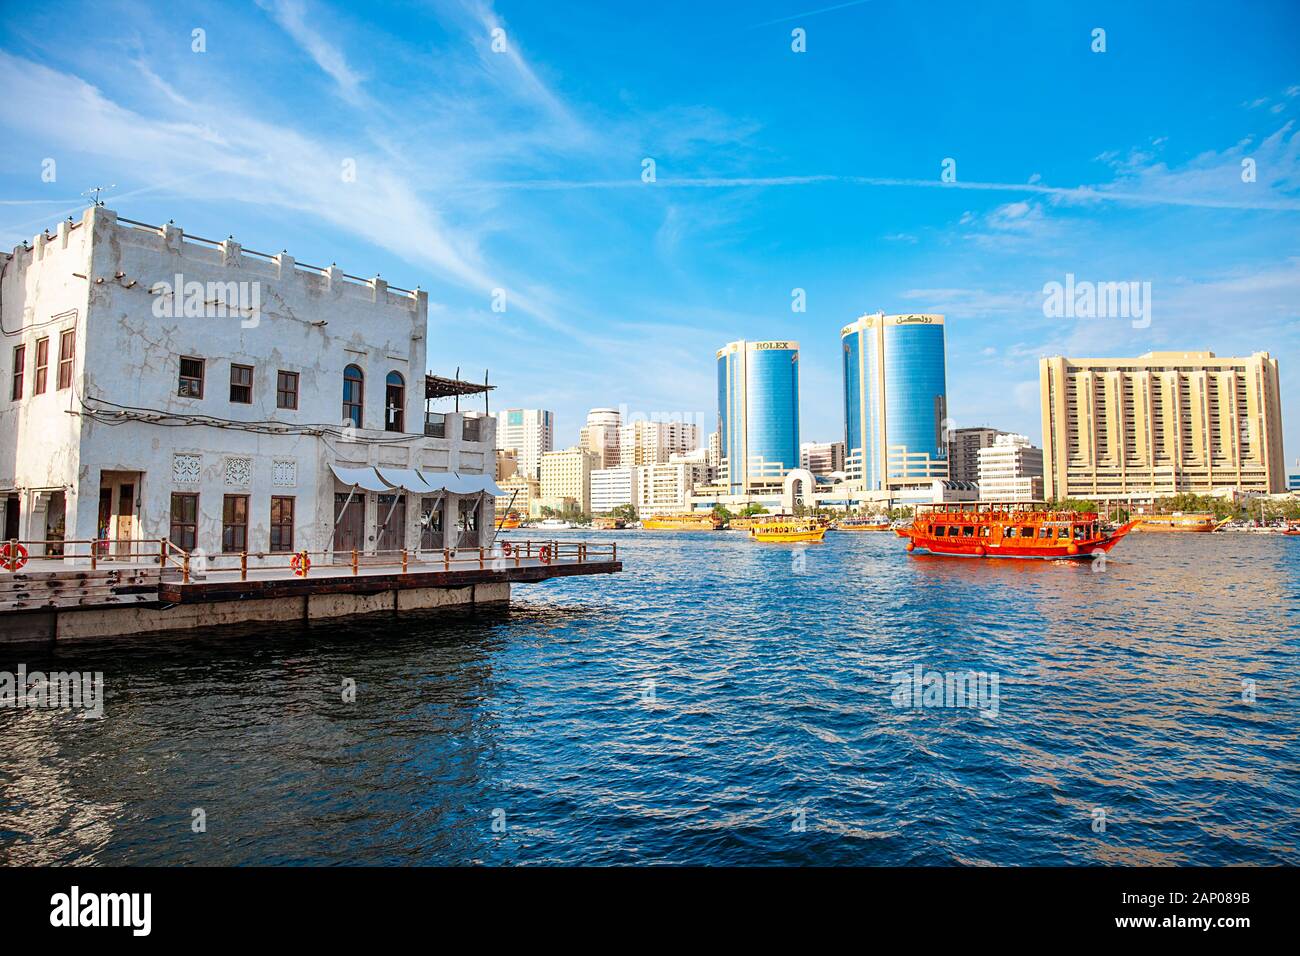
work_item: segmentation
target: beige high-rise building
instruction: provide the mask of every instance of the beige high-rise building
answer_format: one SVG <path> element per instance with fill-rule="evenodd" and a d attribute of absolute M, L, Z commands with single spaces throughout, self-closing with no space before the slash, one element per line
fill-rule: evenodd
<path fill-rule="evenodd" d="M 639 419 L 623 424 L 620 435 L 620 466 L 627 467 L 667 462 L 673 454 L 684 454 L 695 450 L 699 443 L 699 430 L 697 424 L 680 421 L 655 421 Z"/>
<path fill-rule="evenodd" d="M 589 411 L 585 425 L 580 430 L 579 445 L 601 457 L 597 469 L 612 469 L 620 466 L 620 446 L 621 414 L 617 408 L 596 408 Z"/>
<path fill-rule="evenodd" d="M 1211 352 L 1151 352 L 1137 358 L 1083 359 L 1052 357 L 1039 360 L 1044 456 L 1045 497 L 1049 499 L 1075 498 L 1145 500 L 1186 492 L 1207 493 L 1224 487 L 1244 492 L 1279 493 L 1285 489 L 1278 362 L 1262 351 L 1245 358 L 1218 358 Z"/>
<path fill-rule="evenodd" d="M 591 473 L 597 466 L 598 456 L 582 448 L 573 447 L 565 450 L 549 452 L 542 455 L 540 465 L 540 501 L 553 507 L 562 507 L 563 499 L 572 499 L 583 513 L 591 513 Z"/>
<path fill-rule="evenodd" d="M 504 518 L 510 510 L 522 515 L 533 515 L 533 504 L 540 496 L 540 484 L 538 480 L 518 472 L 506 478 L 498 480 L 497 484 L 505 494 L 496 498 L 496 514 L 498 519 Z"/>
<path fill-rule="evenodd" d="M 550 411 L 535 409 L 508 409 L 497 413 L 496 448 L 500 450 L 515 450 L 518 463 L 518 470 L 529 477 L 538 478 L 540 457 L 554 448 L 554 416 Z"/>

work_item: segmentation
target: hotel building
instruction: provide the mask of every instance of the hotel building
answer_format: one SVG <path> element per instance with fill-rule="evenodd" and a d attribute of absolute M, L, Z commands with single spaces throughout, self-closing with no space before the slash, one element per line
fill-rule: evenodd
<path fill-rule="evenodd" d="M 1206 494 L 1222 488 L 1244 493 L 1279 493 L 1285 490 L 1278 363 L 1263 351 L 1246 358 L 1220 358 L 1206 352 L 1151 352 L 1137 358 L 1085 359 L 1054 357 L 1040 359 L 1040 389 L 1045 462 L 1045 494 L 1048 499 L 1147 500 L 1187 492 Z"/>
<path fill-rule="evenodd" d="M 221 568 L 248 551 L 251 560 L 305 550 L 317 553 L 478 546 L 493 519 L 494 421 L 471 413 L 433 413 L 429 401 L 487 389 L 426 374 L 426 358 L 432 346 L 445 355 L 448 342 L 428 343 L 427 294 L 304 264 L 285 253 L 270 255 L 185 234 L 175 225 L 154 226 L 121 218 L 107 207 L 98 206 L 0 257 L 0 317 L 5 331 L 0 402 L 0 483 L 5 537 L 27 540 L 35 553 L 62 554 L 62 542 L 94 540 L 101 560 L 130 555 L 136 541 L 165 539 Z"/>
<path fill-rule="evenodd" d="M 787 341 L 739 341 L 729 343 L 717 352 L 718 430 L 722 457 L 720 483 L 730 496 L 764 494 L 780 489 L 786 474 L 800 464 L 798 343 Z"/>
<path fill-rule="evenodd" d="M 596 408 L 589 411 L 585 425 L 580 430 L 579 445 L 598 455 L 600 461 L 597 468 L 604 469 L 614 468 L 620 465 L 620 446 L 621 416 L 618 409 L 610 408 Z"/>
<path fill-rule="evenodd" d="M 945 436 L 946 392 L 944 316 L 928 314 L 891 315 L 867 314 L 841 330 L 843 361 L 848 480 L 871 492 L 949 478 Z"/>
<path fill-rule="evenodd" d="M 526 475 L 536 478 L 540 478 L 540 460 L 542 455 L 554 449 L 554 415 L 551 411 L 536 409 L 509 409 L 496 413 L 496 448 L 500 450 L 512 450 L 516 452 L 519 470 Z"/>
<path fill-rule="evenodd" d="M 978 480 L 981 500 L 1002 502 L 1043 500 L 1043 450 L 1033 446 L 1027 436 L 1002 433 L 995 438 L 993 444 L 978 450 Z"/>
<path fill-rule="evenodd" d="M 691 422 L 638 419 L 623 424 L 619 438 L 619 457 L 617 464 L 621 467 L 631 467 L 649 464 L 666 463 L 672 455 L 693 451 L 699 444 L 699 430 L 697 425 Z"/>
<path fill-rule="evenodd" d="M 573 447 L 565 450 L 548 452 L 541 456 L 540 495 L 540 504 L 561 510 L 567 501 L 572 501 L 582 513 L 591 513 L 591 473 L 596 467 L 599 457 L 583 448 Z"/>
<path fill-rule="evenodd" d="M 608 514 L 616 507 L 633 504 L 637 494 L 637 469 L 632 467 L 615 467 L 593 470 L 590 477 L 592 514 Z"/>
<path fill-rule="evenodd" d="M 639 466 L 635 470 L 636 495 L 634 501 L 640 517 L 682 513 L 690 510 L 690 498 L 696 486 L 705 482 L 708 468 L 707 464 L 699 458 L 688 460 L 686 456 L 674 456 L 673 462 Z"/>

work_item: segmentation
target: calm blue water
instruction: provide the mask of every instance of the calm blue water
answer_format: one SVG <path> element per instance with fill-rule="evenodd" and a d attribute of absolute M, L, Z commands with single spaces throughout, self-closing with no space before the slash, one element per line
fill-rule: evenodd
<path fill-rule="evenodd" d="M 517 588 L 511 610 L 97 645 L 47 654 L 0 651 L 4 664 L 104 670 L 109 692 L 103 720 L 37 711 L 0 711 L 0 860 L 8 863 L 615 864 L 1153 864 L 1300 863 L 1300 540 L 1242 535 L 1131 535 L 1101 573 L 1082 565 L 908 557 L 892 535 L 839 533 L 805 549 L 752 543 L 739 534 L 616 533 L 627 572 Z M 996 716 L 963 707 L 897 708 L 892 673 L 922 668 L 998 675 Z M 344 677 L 357 681 L 357 703 L 341 702 Z M 190 832 L 194 807 L 206 811 L 207 833 Z M 1255 703 L 1243 702 L 1243 680 L 1254 680 Z"/>

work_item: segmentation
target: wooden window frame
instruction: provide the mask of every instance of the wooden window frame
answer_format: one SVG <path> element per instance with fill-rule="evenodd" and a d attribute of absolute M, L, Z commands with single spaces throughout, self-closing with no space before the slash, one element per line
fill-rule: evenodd
<path fill-rule="evenodd" d="M 187 492 L 172 492 L 171 497 L 169 519 L 169 539 L 173 545 L 185 551 L 192 551 L 197 547 L 199 515 L 199 494 Z M 193 503 L 193 521 L 177 521 L 177 504 L 179 499 L 190 499 Z M 189 529 L 189 534 L 193 540 L 188 548 L 184 546 L 183 542 L 177 540 L 177 528 L 182 529 L 181 534 L 185 534 L 185 529 Z"/>
<path fill-rule="evenodd" d="M 60 333 L 58 365 L 57 370 L 56 390 L 63 390 L 71 387 L 75 362 L 76 328 L 64 330 Z"/>
<path fill-rule="evenodd" d="M 269 525 L 269 546 L 268 550 L 272 553 L 290 553 L 294 551 L 296 496 L 271 496 L 271 515 Z M 287 522 L 283 521 L 283 511 L 281 510 L 281 520 L 276 520 L 277 503 L 282 510 L 284 501 L 288 503 L 289 513 L 289 518 Z M 283 539 L 283 534 L 286 527 L 288 528 L 288 540 L 287 545 Z M 277 531 L 281 535 L 280 540 L 277 544 Z"/>
<path fill-rule="evenodd" d="M 34 386 L 33 395 L 45 394 L 47 381 L 48 363 L 49 337 L 42 337 L 36 341 Z"/>
<path fill-rule="evenodd" d="M 180 365 L 178 377 L 178 397 L 201 399 L 204 397 L 206 370 L 206 362 L 202 357 L 183 355 L 180 358 Z M 185 375 L 185 362 L 193 362 L 198 363 L 199 374 L 197 376 L 191 375 Z M 185 382 L 197 381 L 197 393 L 193 394 L 185 390 Z"/>
<path fill-rule="evenodd" d="M 241 364 L 232 362 L 230 366 L 230 392 L 229 399 L 231 403 L 252 405 L 253 401 L 255 366 Z M 247 382 L 236 382 L 236 372 L 247 373 Z M 247 399 L 236 398 L 236 389 L 247 389 Z"/>
<path fill-rule="evenodd" d="M 285 370 L 277 370 L 277 408 L 287 410 L 299 410 L 299 384 L 300 378 L 299 373 Z M 287 378 L 292 381 L 292 389 L 283 387 Z M 291 404 L 286 403 L 286 395 L 291 399 Z"/>
<path fill-rule="evenodd" d="M 13 347 L 13 370 L 11 382 L 11 401 L 18 401 L 22 399 L 25 388 L 25 370 L 26 344 Z"/>
<path fill-rule="evenodd" d="M 223 496 L 221 549 L 223 554 L 239 554 L 248 550 L 249 496 L 244 494 L 228 494 Z M 243 511 L 242 522 L 232 518 L 231 505 L 242 501 Z M 228 546 L 227 536 L 234 533 Z"/>

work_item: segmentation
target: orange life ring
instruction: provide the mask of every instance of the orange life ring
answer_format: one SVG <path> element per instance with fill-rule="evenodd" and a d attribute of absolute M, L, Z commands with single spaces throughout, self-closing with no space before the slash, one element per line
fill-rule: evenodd
<path fill-rule="evenodd" d="M 512 545 L 508 542 L 503 542 L 502 546 L 503 554 L 508 557 L 512 554 Z"/>
<path fill-rule="evenodd" d="M 914 551 L 916 547 L 914 541 L 909 540 L 906 546 L 906 551 L 910 552 Z"/>
<path fill-rule="evenodd" d="M 19 543 L 14 545 L 15 549 L 11 554 L 10 543 L 5 543 L 0 549 L 0 566 L 11 572 L 16 572 L 26 565 L 29 553 L 26 547 Z"/>
<path fill-rule="evenodd" d="M 551 554 L 549 545 L 542 545 L 539 551 L 539 560 L 544 564 L 549 564 L 551 559 Z"/>
<path fill-rule="evenodd" d="M 306 552 L 300 552 L 294 554 L 291 560 L 291 569 L 296 576 L 305 577 L 311 566 L 311 562 L 310 558 Z"/>
<path fill-rule="evenodd" d="M 985 548 L 981 545 L 976 548 L 975 552 L 976 556 L 983 558 L 987 553 Z"/>

